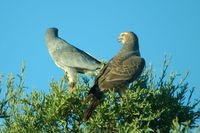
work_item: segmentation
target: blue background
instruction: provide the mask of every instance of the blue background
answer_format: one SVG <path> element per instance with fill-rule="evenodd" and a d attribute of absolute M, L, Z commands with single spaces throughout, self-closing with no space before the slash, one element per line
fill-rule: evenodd
<path fill-rule="evenodd" d="M 24 60 L 26 64 L 25 79 L 25 83 L 29 91 L 35 88 L 45 91 L 49 89 L 49 83 L 53 77 L 58 81 L 63 75 L 63 71 L 56 66 L 50 57 L 46 48 L 44 35 L 47 28 L 56 26 L 59 30 L 59 35 L 66 40 L 77 47 L 95 56 L 96 58 L 108 60 L 116 54 L 120 48 L 117 38 L 121 31 L 133 31 L 138 35 L 140 43 L 140 49 L 142 56 L 146 59 L 147 65 L 153 64 L 155 73 L 160 75 L 164 54 L 172 55 L 172 61 L 169 70 L 183 74 L 189 70 L 190 74 L 187 80 L 190 84 L 190 87 L 195 86 L 196 87 L 194 98 L 200 97 L 200 84 L 199 80 L 200 68 L 200 51 L 200 0 L 169 0 L 165 1 L 155 0 L 154 1 L 146 0 L 141 1 L 137 0 L 125 0 L 121 1 L 113 0 L 87 0 L 83 1 L 79 0 L 50 0 L 36 0 L 32 1 L 22 0 L 0 0 L 0 72 L 4 75 L 8 75 L 11 71 L 15 75 L 20 73 L 21 64 Z"/>

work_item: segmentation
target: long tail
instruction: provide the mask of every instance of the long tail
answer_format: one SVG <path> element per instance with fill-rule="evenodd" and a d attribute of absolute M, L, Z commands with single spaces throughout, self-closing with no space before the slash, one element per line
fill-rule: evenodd
<path fill-rule="evenodd" d="M 86 121 L 89 119 L 92 114 L 92 113 L 96 108 L 99 104 L 100 102 L 101 97 L 102 99 L 103 94 L 98 87 L 99 86 L 93 86 L 90 91 L 88 97 L 86 99 L 87 102 L 90 102 L 90 104 L 88 108 L 86 109 L 84 113 L 83 120 Z"/>

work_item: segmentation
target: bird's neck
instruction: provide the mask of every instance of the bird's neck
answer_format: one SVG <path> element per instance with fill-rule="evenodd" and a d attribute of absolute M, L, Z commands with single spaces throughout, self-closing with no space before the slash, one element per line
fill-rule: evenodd
<path fill-rule="evenodd" d="M 46 33 L 45 38 L 46 44 L 48 48 L 50 53 L 54 52 L 57 48 L 59 48 L 57 43 L 55 43 L 56 39 L 57 37 L 58 39 L 58 33 L 56 33 L 51 31 Z"/>
<path fill-rule="evenodd" d="M 128 43 L 130 44 L 124 44 L 120 51 L 120 53 L 124 53 L 122 54 L 127 53 L 131 53 L 135 55 L 140 56 L 140 53 L 138 45 L 134 45 L 133 43 Z"/>
<path fill-rule="evenodd" d="M 46 41 L 50 41 L 58 37 L 58 33 L 54 32 L 47 32 L 46 35 Z"/>

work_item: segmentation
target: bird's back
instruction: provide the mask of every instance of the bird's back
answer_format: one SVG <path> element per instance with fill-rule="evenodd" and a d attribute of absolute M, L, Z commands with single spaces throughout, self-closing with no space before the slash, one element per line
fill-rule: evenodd
<path fill-rule="evenodd" d="M 133 81 L 141 74 L 143 69 L 145 65 L 145 60 L 138 56 L 132 55 L 128 57 L 127 56 L 124 60 L 124 56 L 115 56 L 109 63 L 103 71 L 102 74 L 98 77 L 96 82 L 102 90 L 107 89 L 118 88 L 127 84 L 128 84 Z"/>
<path fill-rule="evenodd" d="M 84 71 L 91 70 L 95 70 L 100 67 L 101 64 L 102 63 L 90 55 L 83 51 L 77 48 L 58 36 L 57 34 L 50 30 L 50 31 L 48 30 L 46 34 L 46 44 L 49 52 L 56 65 L 65 70 L 66 67 L 76 68 L 79 72 L 84 73 Z"/>

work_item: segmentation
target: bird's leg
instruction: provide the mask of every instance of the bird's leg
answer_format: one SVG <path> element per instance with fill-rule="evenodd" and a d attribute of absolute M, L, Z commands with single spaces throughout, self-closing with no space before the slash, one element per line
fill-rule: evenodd
<path fill-rule="evenodd" d="M 125 86 L 124 88 L 120 89 L 122 88 L 118 89 L 118 91 L 121 101 L 125 103 L 126 101 L 124 100 L 126 100 L 123 95 L 125 94 L 126 90 Z"/>
<path fill-rule="evenodd" d="M 66 73 L 65 71 L 64 75 L 64 79 L 68 81 L 67 71 Z"/>
<path fill-rule="evenodd" d="M 124 96 L 120 95 L 120 103 L 121 101 L 122 105 L 126 105 L 127 104 L 126 99 Z"/>
<path fill-rule="evenodd" d="M 69 91 L 70 95 L 73 91 L 73 87 L 74 89 L 75 83 L 73 81 L 71 84 L 70 82 Z"/>
<path fill-rule="evenodd" d="M 124 104 L 125 100 L 125 99 L 121 93 L 119 93 L 120 98 L 120 102 L 121 100 Z"/>

